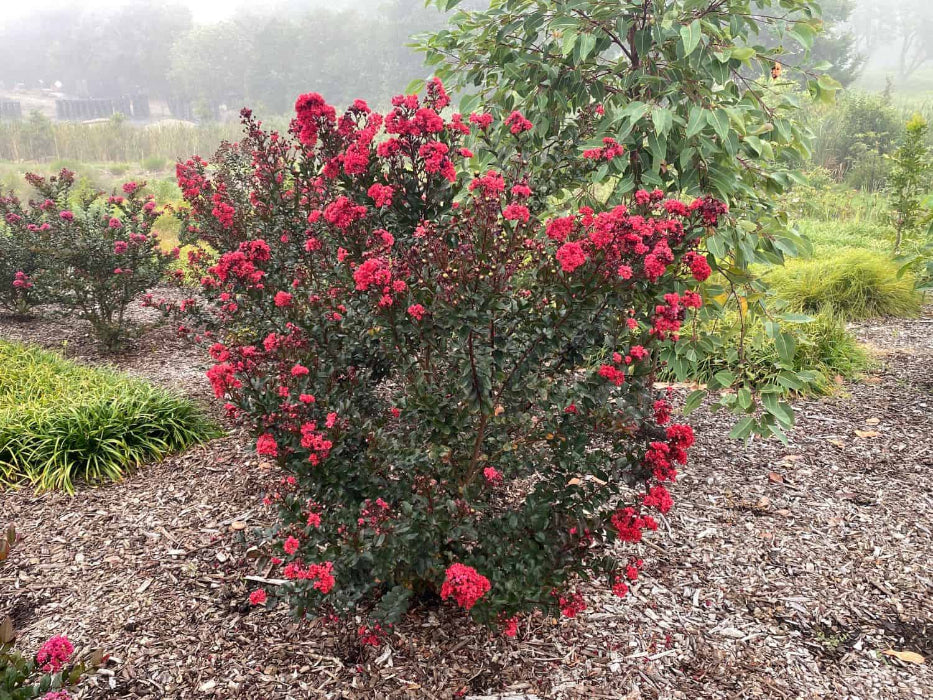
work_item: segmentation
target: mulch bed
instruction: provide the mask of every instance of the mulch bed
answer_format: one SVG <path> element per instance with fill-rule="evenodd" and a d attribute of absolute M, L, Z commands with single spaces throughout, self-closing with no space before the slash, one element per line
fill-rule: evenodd
<path fill-rule="evenodd" d="M 449 608 L 417 608 L 383 647 L 362 651 L 345 636 L 317 621 L 294 622 L 281 607 L 269 612 L 244 605 L 254 571 L 248 549 L 249 527 L 268 524 L 271 514 L 260 504 L 265 485 L 275 476 L 259 465 L 246 437 L 237 433 L 133 473 L 122 484 L 80 489 L 74 497 L 18 491 L 0 493 L 0 524 L 13 521 L 24 538 L 0 570 L 0 617 L 12 614 L 23 649 L 33 649 L 51 634 L 65 633 L 81 648 L 101 647 L 112 656 L 108 664 L 83 684 L 79 698 L 443 698 L 480 695 L 574 698 L 921 698 L 933 696 L 933 409 L 933 317 L 915 320 L 872 321 L 854 329 L 876 354 L 878 366 L 864 382 L 843 386 L 834 397 L 796 402 L 797 422 L 787 447 L 774 440 L 740 444 L 727 438 L 732 418 L 701 409 L 691 417 L 699 439 L 675 491 L 668 526 L 640 545 L 645 574 L 623 602 L 602 590 L 587 593 L 588 609 L 575 620 L 525 619 L 514 641 L 475 627 Z M 110 363 L 208 401 L 204 358 L 163 329 L 144 335 L 134 353 L 109 358 Z M 40 343 L 90 362 L 102 359 L 80 323 L 0 320 L 0 336 Z M 911 651 L 927 658 L 924 665 L 901 660 L 884 651 Z"/>

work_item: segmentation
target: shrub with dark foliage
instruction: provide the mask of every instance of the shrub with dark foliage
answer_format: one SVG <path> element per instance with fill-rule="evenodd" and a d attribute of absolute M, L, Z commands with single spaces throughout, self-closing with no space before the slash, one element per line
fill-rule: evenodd
<path fill-rule="evenodd" d="M 102 193 L 81 196 L 73 195 L 74 174 L 64 169 L 59 175 L 48 178 L 29 173 L 26 178 L 40 196 L 24 205 L 14 196 L 0 197 L 0 215 L 8 226 L 10 240 L 29 241 L 30 271 L 17 270 L 10 284 L 18 292 L 21 302 L 35 303 L 28 295 L 34 284 L 39 288 L 41 301 L 56 304 L 90 323 L 96 336 L 110 350 L 123 344 L 129 329 L 125 313 L 131 302 L 160 281 L 178 251 L 162 252 L 153 225 L 162 213 L 151 196 L 141 194 L 145 183 L 128 182 L 122 186 L 122 193 L 107 196 Z M 0 284 L 7 284 L 6 274 Z"/>
<path fill-rule="evenodd" d="M 698 248 L 726 208 L 711 197 L 685 203 L 640 190 L 627 206 L 546 214 L 547 200 L 537 195 L 522 153 L 524 136 L 534 125 L 517 111 L 498 121 L 488 114 L 441 116 L 449 101 L 439 81 L 431 81 L 425 98 L 399 96 L 385 118 L 358 101 L 341 116 L 316 93 L 300 97 L 290 134 L 269 133 L 244 110 L 245 139 L 212 164 L 196 158 L 178 166 L 179 183 L 190 205 L 184 224 L 192 240 L 209 238 L 221 255 L 211 264 L 193 255 L 191 264 L 202 267 L 203 304 L 188 299 L 192 331 L 211 344 L 211 382 L 230 412 L 253 426 L 259 454 L 276 461 L 290 474 L 273 495 L 281 520 L 271 533 L 287 595 L 295 611 L 366 612 L 374 621 L 360 632 L 369 644 L 415 600 L 437 596 L 514 635 L 519 614 L 543 608 L 574 615 L 586 606 L 576 585 L 594 577 L 623 596 L 641 564 L 637 544 L 673 504 L 669 490 L 694 438 L 689 426 L 670 425 L 670 406 L 653 394 L 657 347 L 675 341 L 686 315 L 702 303 L 693 286 L 711 272 Z M 499 167 L 470 175 L 464 140 L 472 134 L 471 147 L 489 149 Z M 621 148 L 610 139 L 580 159 L 581 170 L 622 155 Z M 256 605 L 276 598 L 258 589 L 251 597 Z"/>

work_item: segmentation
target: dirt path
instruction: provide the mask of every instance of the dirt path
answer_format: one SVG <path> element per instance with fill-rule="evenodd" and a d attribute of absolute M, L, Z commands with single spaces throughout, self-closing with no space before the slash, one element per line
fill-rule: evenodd
<path fill-rule="evenodd" d="M 865 383 L 851 385 L 832 398 L 797 402 L 798 424 L 787 447 L 773 441 L 741 445 L 728 440 L 729 418 L 700 411 L 693 418 L 700 439 L 676 491 L 669 532 L 644 543 L 645 575 L 625 602 L 595 590 L 588 597 L 589 608 L 576 621 L 538 618 L 524 622 L 515 641 L 466 627 L 462 618 L 446 610 L 416 610 L 387 646 L 360 654 L 317 622 L 292 623 L 284 610 L 256 611 L 243 606 L 247 589 L 242 576 L 252 573 L 239 523 L 262 524 L 270 516 L 259 503 L 266 479 L 242 436 L 235 435 L 152 466 L 113 486 L 80 490 L 75 497 L 19 491 L 0 493 L 0 523 L 14 521 L 25 539 L 0 571 L 0 616 L 11 612 L 27 649 L 54 633 L 65 633 L 80 646 L 98 645 L 113 655 L 108 667 L 84 685 L 83 698 L 184 698 L 449 697 L 489 693 L 531 693 L 550 698 L 922 698 L 933 697 L 933 320 L 874 322 L 856 330 L 878 353 L 878 368 Z M 143 340 L 141 352 L 115 360 L 119 365 L 203 397 L 207 391 L 198 357 L 158 332 Z M 81 331 L 41 323 L 23 324 L 0 323 L 0 335 L 54 344 Z M 928 660 L 920 666 L 882 654 L 886 650 L 918 652 Z M 72 338 L 68 349 L 86 357 L 90 351 Z"/>

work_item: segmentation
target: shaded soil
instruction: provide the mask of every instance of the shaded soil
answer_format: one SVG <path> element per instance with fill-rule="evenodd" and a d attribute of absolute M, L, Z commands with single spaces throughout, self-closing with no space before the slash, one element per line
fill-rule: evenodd
<path fill-rule="evenodd" d="M 877 367 L 864 382 L 846 385 L 834 397 L 796 402 L 798 420 L 787 447 L 774 440 L 742 444 L 727 439 L 731 417 L 702 410 L 691 416 L 699 441 L 674 491 L 676 505 L 663 529 L 639 546 L 646 570 L 625 601 L 597 589 L 587 593 L 588 609 L 575 620 L 525 619 L 515 640 L 492 635 L 445 608 L 417 608 L 383 648 L 363 650 L 320 622 L 293 622 L 281 607 L 270 612 L 243 605 L 255 572 L 244 535 L 271 518 L 260 502 L 266 485 L 276 476 L 258 464 L 245 436 L 234 434 L 146 468 L 118 484 L 80 491 L 75 495 L 0 492 L 0 525 L 13 521 L 24 538 L 0 569 L 0 616 L 12 614 L 24 649 L 33 649 L 51 634 L 65 633 L 81 648 L 101 647 L 112 656 L 107 666 L 83 684 L 80 698 L 446 698 L 475 695 L 536 695 L 543 698 L 918 698 L 933 697 L 933 487 L 933 316 L 915 320 L 875 321 L 854 328 L 877 356 Z M 203 358 L 163 329 L 142 336 L 138 351 L 109 359 L 114 365 L 208 400 Z M 67 339 L 66 353 L 92 362 L 102 360 L 80 323 L 0 321 L 0 336 L 58 347 Z M 913 651 L 927 658 L 923 665 L 902 661 L 884 651 Z"/>

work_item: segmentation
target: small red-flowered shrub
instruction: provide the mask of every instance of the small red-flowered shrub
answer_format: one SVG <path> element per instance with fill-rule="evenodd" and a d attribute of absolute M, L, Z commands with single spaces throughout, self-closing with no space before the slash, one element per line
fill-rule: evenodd
<path fill-rule="evenodd" d="M 96 336 L 106 347 L 113 349 L 124 341 L 129 329 L 125 313 L 131 303 L 161 280 L 177 253 L 161 251 L 153 226 L 161 214 L 152 197 L 141 194 L 144 183 L 129 182 L 123 185 L 121 193 L 80 196 L 73 193 L 74 174 L 63 169 L 59 175 L 48 178 L 30 174 L 25 177 L 40 196 L 23 204 L 14 195 L 0 197 L 0 220 L 5 222 L 10 237 L 30 241 L 31 271 L 16 271 L 10 284 L 19 303 L 53 303 L 89 322 Z M 0 285 L 7 283 L 6 277 L 0 276 Z"/>
<path fill-rule="evenodd" d="M 192 331 L 211 345 L 210 382 L 231 413 L 253 426 L 258 454 L 279 464 L 290 474 L 270 497 L 279 507 L 280 523 L 271 533 L 283 588 L 254 590 L 249 599 L 257 606 L 284 592 L 297 613 L 362 611 L 372 617 L 359 634 L 369 644 L 415 600 L 440 599 L 514 636 L 522 613 L 546 608 L 572 617 L 587 607 L 577 584 L 593 578 L 623 596 L 640 568 L 636 545 L 673 505 L 669 491 L 694 439 L 690 427 L 670 424 L 670 405 L 652 393 L 657 347 L 675 341 L 686 315 L 702 303 L 692 287 L 710 271 L 696 249 L 726 208 L 709 197 L 688 204 L 639 190 L 627 208 L 547 212 L 549 199 L 537 193 L 520 153 L 532 121 L 517 112 L 498 122 L 487 114 L 441 116 L 449 101 L 439 83 L 431 82 L 426 98 L 397 97 L 385 118 L 358 101 L 341 116 L 317 94 L 301 96 L 289 134 L 269 133 L 244 110 L 245 139 L 212 164 L 194 158 L 177 169 L 190 209 L 185 222 L 188 235 L 220 246 L 215 263 L 201 263 L 204 303 L 186 302 L 203 325 Z M 582 169 L 622 154 L 615 142 L 580 159 Z M 496 166 L 472 174 L 464 168 L 474 154 L 463 145 L 472 130 L 470 145 Z"/>
<path fill-rule="evenodd" d="M 13 197 L 0 192 L 0 310 L 23 316 L 30 314 L 32 308 L 41 302 L 41 293 L 35 284 L 35 276 L 40 266 L 37 245 L 38 234 L 18 226 L 14 234 L 13 228 L 19 221 L 20 217 L 16 212 L 8 209 L 15 201 Z"/>

